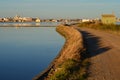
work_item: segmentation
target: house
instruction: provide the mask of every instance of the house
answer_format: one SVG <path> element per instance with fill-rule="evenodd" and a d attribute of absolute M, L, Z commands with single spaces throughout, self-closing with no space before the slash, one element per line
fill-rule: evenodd
<path fill-rule="evenodd" d="M 90 22 L 90 19 L 82 19 L 82 22 Z"/>
<path fill-rule="evenodd" d="M 38 18 L 34 21 L 36 22 L 40 22 L 40 19 Z"/>
<path fill-rule="evenodd" d="M 24 22 L 32 22 L 32 18 L 30 17 L 23 17 L 22 20 Z"/>
<path fill-rule="evenodd" d="M 5 22 L 9 22 L 10 21 L 9 18 L 3 18 L 4 23 Z"/>
<path fill-rule="evenodd" d="M 0 18 L 0 22 L 3 22 L 3 18 Z"/>
<path fill-rule="evenodd" d="M 57 22 L 57 20 L 53 19 L 52 22 Z"/>
<path fill-rule="evenodd" d="M 103 24 L 115 24 L 116 22 L 116 18 L 114 14 L 104 14 L 103 13 L 102 18 L 101 20 Z"/>

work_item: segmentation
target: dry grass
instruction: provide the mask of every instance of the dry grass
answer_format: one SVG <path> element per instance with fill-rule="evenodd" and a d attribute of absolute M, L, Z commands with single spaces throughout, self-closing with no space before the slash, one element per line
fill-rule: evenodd
<path fill-rule="evenodd" d="M 120 34 L 120 25 L 116 25 L 112 24 L 108 25 L 100 23 L 94 23 L 88 22 L 86 23 L 81 23 L 77 26 L 82 27 L 86 27 L 99 30 L 105 31 L 113 33 Z"/>
<path fill-rule="evenodd" d="M 72 27 L 64 26 L 59 26 L 56 28 L 57 32 L 58 32 L 63 36 L 65 37 L 66 41 L 64 46 L 63 47 L 63 48 L 60 53 L 61 54 L 57 60 L 56 61 L 55 66 L 55 70 L 53 70 L 52 75 L 49 79 L 52 80 L 85 80 L 87 76 L 86 71 L 87 66 L 88 68 L 88 60 L 81 60 L 81 56 L 82 58 L 81 54 L 85 54 L 85 49 L 83 44 L 83 40 L 82 36 L 78 30 Z"/>
<path fill-rule="evenodd" d="M 45 73 L 41 75 L 36 79 L 34 80 L 85 80 L 87 77 L 88 76 L 86 70 L 87 72 L 88 65 L 89 67 L 88 59 L 85 59 L 87 58 L 82 55 L 85 54 L 86 54 L 86 50 L 83 43 L 83 38 L 81 34 L 77 29 L 78 28 L 76 28 L 69 26 L 65 26 L 61 25 L 57 27 L 56 30 L 59 33 L 66 39 L 66 41 L 59 54 L 54 60 L 51 65 L 52 65 L 49 70 L 49 72 L 47 69 L 46 73 Z"/>

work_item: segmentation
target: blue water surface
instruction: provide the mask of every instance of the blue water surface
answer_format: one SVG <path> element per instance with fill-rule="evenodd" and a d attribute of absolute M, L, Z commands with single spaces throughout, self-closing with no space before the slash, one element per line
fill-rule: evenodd
<path fill-rule="evenodd" d="M 32 78 L 36 76 L 39 73 L 44 70 L 55 57 L 58 54 L 64 43 L 64 39 L 55 31 L 55 27 L 22 27 L 18 28 L 12 27 L 0 27 L 0 80 L 32 80 Z"/>

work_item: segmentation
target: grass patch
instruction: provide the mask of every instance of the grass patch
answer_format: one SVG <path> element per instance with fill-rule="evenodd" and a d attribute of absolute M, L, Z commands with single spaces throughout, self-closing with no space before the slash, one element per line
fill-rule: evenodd
<path fill-rule="evenodd" d="M 120 32 L 120 25 L 116 25 L 112 24 L 108 25 L 100 23 L 97 23 L 88 22 L 84 23 L 81 23 L 77 26 L 82 27 L 86 27 L 94 29 L 102 30 L 106 31 L 119 32 Z"/>
<path fill-rule="evenodd" d="M 88 76 L 86 73 L 86 68 L 88 65 L 88 60 L 84 60 L 80 65 L 80 62 L 78 62 L 72 59 L 68 59 L 70 60 L 66 60 L 64 63 L 60 64 L 58 70 L 57 68 L 57 72 L 56 70 L 53 76 L 51 76 L 50 80 L 85 80 Z"/>

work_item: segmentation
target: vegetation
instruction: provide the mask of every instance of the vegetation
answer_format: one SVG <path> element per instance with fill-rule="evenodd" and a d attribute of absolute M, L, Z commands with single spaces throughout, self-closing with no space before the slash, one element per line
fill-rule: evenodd
<path fill-rule="evenodd" d="M 90 65 L 89 64 L 87 60 L 84 60 L 80 65 L 80 62 L 76 62 L 78 61 L 71 59 L 66 60 L 65 62 L 60 65 L 59 66 L 58 70 L 55 72 L 53 76 L 51 76 L 50 80 L 85 80 L 87 77 L 86 70 L 86 66 Z"/>
<path fill-rule="evenodd" d="M 86 50 L 83 44 L 83 40 L 82 36 L 78 30 L 77 30 L 78 28 L 73 27 L 69 26 L 65 26 L 61 25 L 57 27 L 56 30 L 59 33 L 64 37 L 65 37 L 66 40 L 64 45 L 59 54 L 52 63 L 51 65 L 52 65 L 49 70 L 41 75 L 36 79 L 34 80 L 83 80 L 87 79 L 88 76 L 87 71 L 89 70 L 87 70 L 89 66 L 89 63 L 88 54 L 86 54 Z"/>
<path fill-rule="evenodd" d="M 86 27 L 94 29 L 107 31 L 116 33 L 120 33 L 120 25 L 108 24 L 110 25 L 99 23 L 95 23 L 88 22 L 84 23 L 80 23 L 79 26 L 80 27 Z"/>
<path fill-rule="evenodd" d="M 62 55 L 57 59 L 58 63 L 57 61 L 57 66 L 54 71 L 53 69 L 51 72 L 52 76 L 50 76 L 49 80 L 85 80 L 88 76 L 87 71 L 89 64 L 89 62 L 86 55 L 85 49 L 83 47 L 82 36 L 81 36 L 79 31 L 74 28 L 66 26 L 58 26 L 56 30 L 63 36 L 65 37 L 66 41 L 65 45 L 63 46 L 63 50 L 61 52 Z"/>
<path fill-rule="evenodd" d="M 87 70 L 90 65 L 88 57 L 89 55 L 85 53 L 80 53 L 80 59 L 82 60 L 76 60 L 74 56 L 72 59 L 64 59 L 64 62 L 60 64 L 59 65 L 55 71 L 54 70 L 54 74 L 50 77 L 50 80 L 83 80 L 87 79 L 88 75 L 88 74 Z M 72 54 L 73 54 L 77 51 L 73 51 L 76 49 L 78 49 L 78 48 L 77 44 L 79 43 L 75 44 L 75 43 L 77 39 L 78 34 L 77 36 L 75 32 L 75 31 L 71 29 L 68 28 L 70 27 L 66 27 L 65 26 L 61 27 L 58 27 L 57 32 L 58 32 L 63 36 L 65 37 L 67 41 L 66 42 L 71 46 L 70 49 L 74 49 L 70 51 L 72 51 Z M 112 32 L 116 32 L 119 33 L 120 31 L 120 25 L 116 25 L 112 24 L 108 25 L 100 23 L 97 23 L 87 22 L 85 23 L 81 23 L 77 25 L 80 27 L 86 27 L 94 29 L 108 31 Z M 66 52 L 69 52 L 69 54 L 68 53 L 67 58 L 68 56 L 69 55 L 71 55 L 70 52 L 68 51 Z M 72 45 L 73 44 L 76 46 L 72 47 Z M 66 49 L 66 46 L 63 48 Z M 73 42 L 70 42 L 71 41 Z"/>

